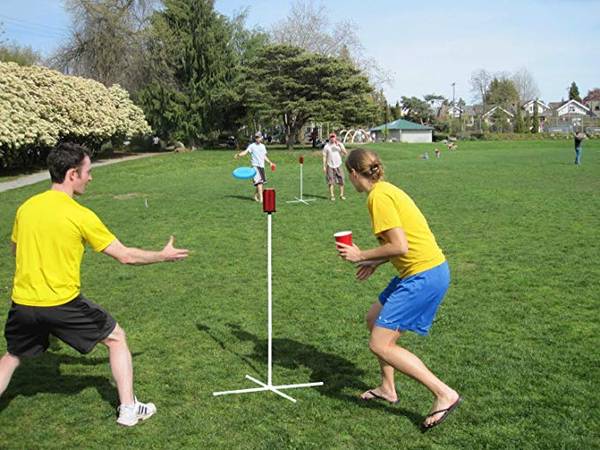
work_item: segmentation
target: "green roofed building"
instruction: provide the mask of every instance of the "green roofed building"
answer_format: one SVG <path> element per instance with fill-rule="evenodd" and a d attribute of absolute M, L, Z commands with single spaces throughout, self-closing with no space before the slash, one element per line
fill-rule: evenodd
<path fill-rule="evenodd" d="M 382 142 L 386 140 L 385 135 L 387 127 L 387 141 L 414 143 L 431 143 L 432 139 L 433 127 L 431 127 L 419 124 L 402 119 L 399 119 L 392 122 L 372 128 L 370 130 L 372 136 L 375 135 L 375 142 Z"/>

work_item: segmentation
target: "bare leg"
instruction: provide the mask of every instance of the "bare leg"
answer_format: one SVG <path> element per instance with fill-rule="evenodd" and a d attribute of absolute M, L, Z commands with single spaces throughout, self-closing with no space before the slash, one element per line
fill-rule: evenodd
<path fill-rule="evenodd" d="M 380 358 L 378 358 L 382 380 L 380 386 L 372 390 L 377 394 L 391 401 L 397 401 L 397 396 L 394 378 L 394 367 L 389 364 Z M 369 331 L 372 332 L 376 320 L 382 307 L 381 303 L 377 300 L 370 308 L 366 316 L 366 321 Z M 372 395 L 367 391 L 361 395 L 361 398 L 368 399 Z"/>
<path fill-rule="evenodd" d="M 335 198 L 334 192 L 334 188 L 333 184 L 329 184 L 328 186 L 330 195 L 330 199 L 334 200 Z"/>
<path fill-rule="evenodd" d="M 116 383 L 119 397 L 121 404 L 128 405 L 134 404 L 133 383 L 133 376 L 132 357 L 128 347 L 124 330 L 118 324 L 113 331 L 103 342 L 108 348 L 110 365 L 113 377 Z"/>
<path fill-rule="evenodd" d="M 340 192 L 340 196 L 343 200 L 344 196 L 344 185 L 342 184 L 343 185 L 339 185 Z"/>
<path fill-rule="evenodd" d="M 258 200 L 261 204 L 263 201 L 263 184 L 261 183 L 256 186 L 257 196 L 258 196 Z"/>
<path fill-rule="evenodd" d="M 400 336 L 400 332 L 376 326 L 374 326 L 371 334 L 371 338 L 369 344 L 370 349 L 378 358 L 382 359 L 399 371 L 418 381 L 430 390 L 436 398 L 431 411 L 447 408 L 457 401 L 459 397 L 458 393 L 438 379 L 424 364 L 418 357 L 407 350 L 397 345 L 396 342 Z M 427 418 L 425 422 L 426 425 L 436 421 L 442 416 L 442 412 L 440 414 Z"/>
<path fill-rule="evenodd" d="M 0 360 L 0 395 L 2 395 L 6 389 L 11 379 L 14 372 L 20 363 L 20 358 L 11 354 L 7 352 Z"/>

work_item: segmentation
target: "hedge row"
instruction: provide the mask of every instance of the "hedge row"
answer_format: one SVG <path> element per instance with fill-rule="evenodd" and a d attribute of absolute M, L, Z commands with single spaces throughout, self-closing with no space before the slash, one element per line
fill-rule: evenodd
<path fill-rule="evenodd" d="M 455 135 L 450 135 L 446 133 L 434 133 L 434 141 L 440 141 L 454 138 L 460 140 L 466 141 L 470 140 L 503 141 L 509 140 L 518 141 L 541 140 L 558 140 L 573 139 L 573 133 L 506 133 L 484 132 L 467 132 L 465 133 L 459 133 Z M 588 134 L 588 138 L 595 139 L 600 138 L 600 135 L 596 134 Z"/>
<path fill-rule="evenodd" d="M 98 148 L 102 142 L 115 138 L 125 138 L 140 134 L 147 134 L 151 131 L 140 108 L 134 105 L 126 91 L 117 85 L 108 88 L 96 81 L 79 77 L 64 75 L 56 71 L 40 66 L 20 66 L 14 63 L 0 63 L 0 167 L 29 163 L 63 140 L 71 140 L 89 145 L 92 149 Z"/>

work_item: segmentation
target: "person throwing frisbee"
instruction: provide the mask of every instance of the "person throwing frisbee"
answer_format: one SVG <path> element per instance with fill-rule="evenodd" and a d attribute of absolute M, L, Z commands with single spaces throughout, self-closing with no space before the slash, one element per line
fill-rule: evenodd
<path fill-rule="evenodd" d="M 255 201 L 262 203 L 263 201 L 263 186 L 266 182 L 265 167 L 265 161 L 270 164 L 271 170 L 275 170 L 275 165 L 267 156 L 267 150 L 264 144 L 262 143 L 263 137 L 261 132 L 257 132 L 254 137 L 255 138 L 255 142 L 249 145 L 247 149 L 234 155 L 235 160 L 250 153 L 251 160 L 251 164 L 256 170 L 256 175 L 254 176 L 253 183 L 255 187 L 255 192 L 254 197 Z"/>
<path fill-rule="evenodd" d="M 390 261 L 398 272 L 379 296 L 379 300 L 370 307 L 366 319 L 370 333 L 369 348 L 379 360 L 382 378 L 381 385 L 360 395 L 363 400 L 379 399 L 393 403 L 398 402 L 394 379 L 394 370 L 399 371 L 418 381 L 431 391 L 435 397 L 432 408 L 420 426 L 425 431 L 439 425 L 462 401 L 460 395 L 431 372 L 417 356 L 397 344 L 398 339 L 408 330 L 423 335 L 427 335 L 439 306 L 449 286 L 450 272 L 444 254 L 438 246 L 425 218 L 413 201 L 404 191 L 383 180 L 384 168 L 377 154 L 368 150 L 358 149 L 351 151 L 345 162 L 348 173 L 348 177 L 357 191 L 367 193 L 368 210 L 371 217 L 372 230 L 381 245 L 372 249 L 362 250 L 356 245 L 336 244 L 340 257 L 359 266 L 355 277 L 360 281 L 368 279 L 382 263 Z"/>

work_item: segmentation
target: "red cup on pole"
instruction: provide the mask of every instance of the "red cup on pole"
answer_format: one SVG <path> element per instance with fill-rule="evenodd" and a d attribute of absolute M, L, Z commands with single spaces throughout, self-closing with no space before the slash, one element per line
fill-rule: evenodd
<path fill-rule="evenodd" d="M 338 243 L 341 243 L 352 246 L 352 231 L 341 231 L 334 234 L 335 241 Z"/>
<path fill-rule="evenodd" d="M 299 159 L 299 163 L 302 164 L 304 163 L 304 156 L 302 155 L 300 155 Z"/>
<path fill-rule="evenodd" d="M 263 192 L 263 212 L 270 214 L 271 213 L 276 212 L 276 195 L 274 189 L 265 189 Z"/>

